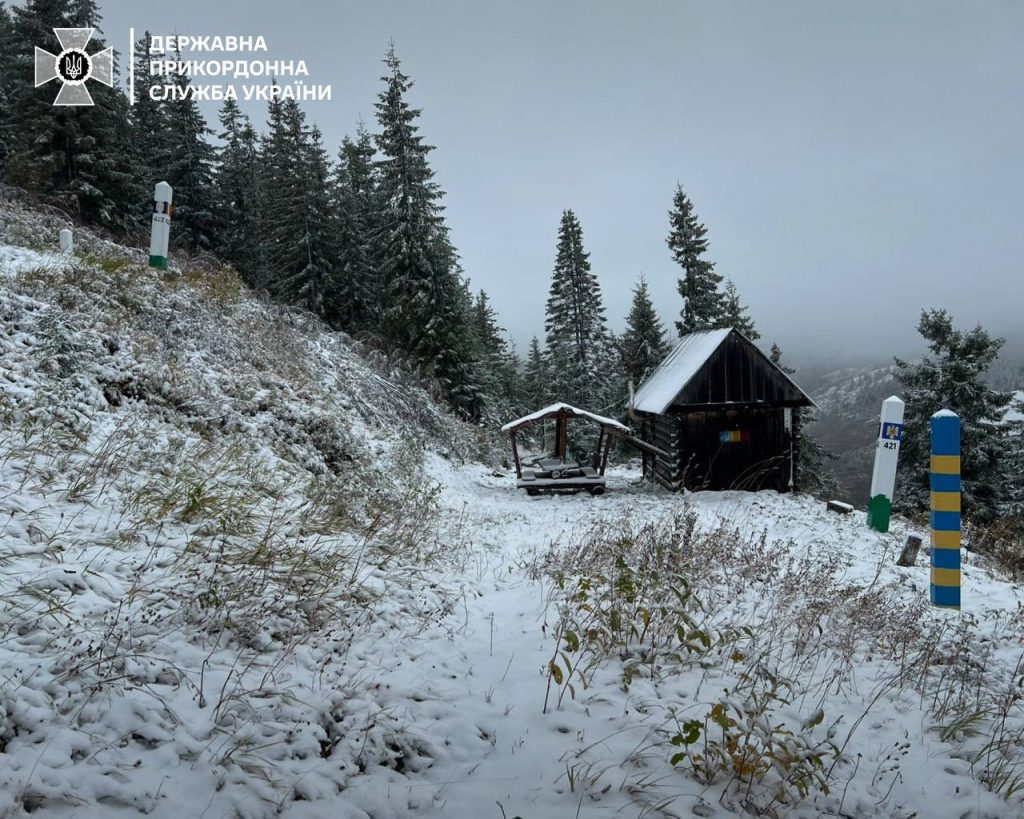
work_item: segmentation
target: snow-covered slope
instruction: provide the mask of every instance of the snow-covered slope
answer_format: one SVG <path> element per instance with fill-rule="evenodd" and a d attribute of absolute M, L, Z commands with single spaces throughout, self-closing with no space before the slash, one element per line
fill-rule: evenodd
<path fill-rule="evenodd" d="M 867 531 L 861 516 L 834 516 L 810 498 L 729 492 L 676 496 L 637 482 L 636 470 L 612 470 L 607 495 L 528 498 L 508 473 L 471 461 L 487 441 L 449 417 L 408 379 L 302 313 L 272 307 L 246 293 L 231 273 L 207 264 L 161 275 L 145 268 L 143 256 L 78 232 L 79 257 L 66 264 L 21 263 L 0 281 L 0 816 L 316 817 L 320 818 L 682 816 L 1008 817 L 1020 811 L 1022 592 L 965 556 L 963 614 L 929 609 L 927 553 L 906 569 L 893 564 L 909 528 L 900 520 L 888 536 Z M 44 253 L 59 225 L 53 218 L 0 207 L 0 253 L 23 260 Z"/>

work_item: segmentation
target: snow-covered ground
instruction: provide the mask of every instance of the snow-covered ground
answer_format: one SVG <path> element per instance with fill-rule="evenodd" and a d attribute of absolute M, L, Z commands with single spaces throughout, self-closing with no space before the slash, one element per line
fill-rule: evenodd
<path fill-rule="evenodd" d="M 40 252 L 26 248 L 9 245 L 0 245 L 0 275 L 12 276 L 24 272 L 38 269 L 57 268 L 63 267 L 67 262 L 67 258 L 55 252 Z"/>
<path fill-rule="evenodd" d="M 273 817 L 305 818 L 687 816 L 1006 817 L 1021 816 L 1024 595 L 964 553 L 963 613 L 928 607 L 928 555 L 905 569 L 894 564 L 907 533 L 926 534 L 898 519 L 887 536 L 869 532 L 861 515 L 839 516 L 808 497 L 730 492 L 676 496 L 637 482 L 637 469 L 613 468 L 607 494 L 528 498 L 492 457 L 492 439 L 447 417 L 401 370 L 299 313 L 262 304 L 219 269 L 150 272 L 141 255 L 81 239 L 95 259 L 64 268 L 25 263 L 0 282 L 0 817 Z M 55 233 L 54 226 L 25 211 L 0 221 L 0 242 Z"/>

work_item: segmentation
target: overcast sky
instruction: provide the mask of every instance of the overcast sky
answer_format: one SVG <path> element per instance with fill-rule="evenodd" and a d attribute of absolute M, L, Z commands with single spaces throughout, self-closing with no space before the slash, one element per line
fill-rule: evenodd
<path fill-rule="evenodd" d="M 306 59 L 313 82 L 333 84 L 333 101 L 305 104 L 333 150 L 361 115 L 371 126 L 387 40 L 394 38 L 406 72 L 416 80 L 410 102 L 423 110 L 422 127 L 445 198 L 452 235 L 474 286 L 488 290 L 505 326 L 523 347 L 531 335 L 541 333 L 560 213 L 570 207 L 579 216 L 613 329 L 621 329 L 637 275 L 645 273 L 666 323 L 678 314 L 677 273 L 666 246 L 667 214 L 675 184 L 681 181 L 707 227 L 717 272 L 733 278 L 767 342 L 775 339 L 796 358 L 819 354 L 911 354 L 920 349 L 914 328 L 922 306 L 947 307 L 963 326 L 980 321 L 999 333 L 1017 335 L 1024 301 L 1024 206 L 1020 197 L 1024 181 L 1024 1 L 888 2 L 652 2 L 425 0 L 406 2 L 199 0 L 153 3 L 102 0 L 108 43 L 126 50 L 129 26 L 156 33 L 265 35 L 272 57 Z M 262 125 L 264 110 L 248 106 Z"/>

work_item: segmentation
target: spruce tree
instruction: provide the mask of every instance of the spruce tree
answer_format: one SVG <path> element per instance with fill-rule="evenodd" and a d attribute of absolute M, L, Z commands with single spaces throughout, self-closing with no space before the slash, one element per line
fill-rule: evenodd
<path fill-rule="evenodd" d="M 597 413 L 611 414 L 624 402 L 626 385 L 620 376 L 615 342 L 607 328 L 599 283 L 590 266 L 589 255 L 584 249 L 581 225 L 571 210 L 565 210 L 561 219 L 556 257 L 546 308 L 546 329 L 547 367 L 554 398 Z M 589 453 L 596 436 L 592 428 L 575 425 L 570 432 L 570 446 L 579 456 Z"/>
<path fill-rule="evenodd" d="M 621 340 L 622 362 L 626 376 L 637 387 L 661 362 L 668 351 L 664 328 L 651 300 L 646 280 L 641 276 L 633 292 L 633 300 L 627 320 L 627 326 Z"/>
<path fill-rule="evenodd" d="M 969 332 L 956 329 L 948 312 L 944 310 L 923 310 L 917 328 L 930 350 L 916 365 L 896 358 L 896 376 L 902 386 L 901 395 L 906 404 L 903 441 L 901 445 L 896 500 L 904 509 L 924 511 L 930 506 L 930 417 L 942 408 L 959 414 L 961 422 L 961 497 L 964 516 L 982 522 L 992 522 L 1002 513 L 1013 496 L 1010 451 L 1009 428 L 1002 419 L 1011 394 L 994 391 L 983 380 L 1005 340 L 993 337 L 979 325 Z"/>
<path fill-rule="evenodd" d="M 724 291 L 724 310 L 721 326 L 737 329 L 752 341 L 757 340 L 760 336 L 756 329 L 753 321 L 747 311 L 747 307 L 741 304 L 737 288 L 732 280 L 727 279 Z"/>
<path fill-rule="evenodd" d="M 171 149 L 169 143 L 170 124 L 166 102 L 152 99 L 151 88 L 162 84 L 160 78 L 151 74 L 149 65 L 152 37 L 148 30 L 135 44 L 135 100 L 130 112 L 132 139 L 131 157 L 143 181 L 143 199 L 138 205 L 145 205 L 151 198 L 154 186 L 159 182 L 167 180 Z"/>
<path fill-rule="evenodd" d="M 693 204 L 678 183 L 669 215 L 671 230 L 667 239 L 674 261 L 683 269 L 683 275 L 678 279 L 677 289 L 683 300 L 683 307 L 676 327 L 680 335 L 721 327 L 724 319 L 725 305 L 723 296 L 719 289 L 723 277 L 715 273 L 713 264 L 704 258 L 708 245 L 706 227 L 698 220 Z"/>
<path fill-rule="evenodd" d="M 444 249 L 437 236 L 446 232 L 442 220 L 441 191 L 426 160 L 432 148 L 424 143 L 417 124 L 420 111 L 410 107 L 405 97 L 413 83 L 401 70 L 400 62 L 392 44 L 385 59 L 388 72 L 382 79 L 386 85 L 376 102 L 377 117 L 381 132 L 375 137 L 381 156 L 377 163 L 383 222 L 377 247 L 377 261 L 383 277 L 384 295 L 382 322 L 385 337 L 395 346 L 410 351 L 422 346 L 424 333 L 431 323 L 434 311 L 431 292 L 439 281 L 450 275 Z"/>
<path fill-rule="evenodd" d="M 530 344 L 523 377 L 523 398 L 528 411 L 536 410 L 551 403 L 551 388 L 546 358 L 537 337 L 533 337 Z"/>
<path fill-rule="evenodd" d="M 275 206 L 266 234 L 269 244 L 266 286 L 280 301 L 301 306 L 323 316 L 331 280 L 340 266 L 338 228 L 330 181 L 331 172 L 319 129 L 307 127 L 304 115 L 295 100 L 270 102 L 270 131 L 265 165 L 268 176 L 266 189 L 273 194 Z"/>
<path fill-rule="evenodd" d="M 131 164 L 124 161 L 130 146 L 126 100 L 120 90 L 95 82 L 88 84 L 93 106 L 53 106 L 57 88 L 53 82 L 34 88 L 34 53 L 31 43 L 55 53 L 61 50 L 53 28 L 98 27 L 100 20 L 94 3 L 68 0 L 30 0 L 12 9 L 13 52 L 6 57 L 9 79 L 6 84 L 9 115 L 7 125 L 12 136 L 6 166 L 7 181 L 41 194 L 83 220 L 123 231 L 135 216 L 126 205 L 138 183 Z M 92 53 L 105 47 L 98 30 L 87 46 Z"/>
<path fill-rule="evenodd" d="M 216 207 L 217 223 L 220 227 L 219 254 L 236 268 L 250 285 L 256 284 L 262 265 L 260 230 L 261 192 L 258 136 L 250 121 L 241 111 L 236 101 L 227 100 L 221 110 L 219 119 L 222 127 L 219 137 L 221 141 L 216 179 Z"/>
<path fill-rule="evenodd" d="M 341 266 L 337 272 L 327 313 L 331 323 L 351 333 L 376 333 L 380 328 L 381 282 L 374 262 L 375 254 L 374 240 L 380 223 L 377 205 L 377 195 L 372 137 L 360 121 L 354 140 L 346 136 L 340 148 L 335 182 L 338 205 Z"/>
<path fill-rule="evenodd" d="M 4 3 L 0 1 L 0 178 L 3 178 L 7 156 L 11 149 L 14 133 L 11 120 L 11 91 L 14 80 L 12 57 L 14 52 L 14 25 L 13 20 Z"/>
<path fill-rule="evenodd" d="M 406 96 L 413 83 L 401 70 L 401 65 L 392 44 L 384 61 L 388 70 L 382 79 L 386 86 L 375 103 L 380 133 L 375 136 L 380 157 L 377 162 L 379 215 L 374 260 L 382 279 L 381 334 L 392 347 L 410 353 L 430 378 L 434 379 L 453 406 L 465 415 L 475 415 L 479 389 L 473 382 L 473 346 L 469 318 L 472 301 L 464 284 L 455 252 L 442 216 L 442 192 L 429 165 L 428 156 L 432 148 L 424 142 L 417 124 L 420 111 L 409 106 Z"/>
<path fill-rule="evenodd" d="M 192 252 L 214 249 L 218 242 L 218 228 L 216 216 L 216 192 L 213 173 L 216 157 L 214 149 L 208 139 L 211 134 L 195 100 L 185 93 L 191 87 L 187 76 L 178 75 L 175 80 L 181 92 L 179 98 L 165 102 L 166 156 L 165 180 L 173 187 L 175 231 L 180 242 L 187 245 Z"/>
<path fill-rule="evenodd" d="M 477 376 L 474 380 L 478 386 L 483 400 L 482 419 L 495 424 L 501 419 L 518 415 L 523 406 L 523 399 L 519 374 L 519 362 L 514 350 L 506 339 L 485 291 L 480 290 L 475 298 L 471 317 L 476 347 Z"/>

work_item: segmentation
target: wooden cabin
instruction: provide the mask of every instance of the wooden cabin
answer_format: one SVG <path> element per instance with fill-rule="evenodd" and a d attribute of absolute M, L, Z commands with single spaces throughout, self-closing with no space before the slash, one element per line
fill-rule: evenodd
<path fill-rule="evenodd" d="M 631 399 L 631 412 L 639 424 L 639 437 L 668 455 L 643 454 L 644 477 L 671 489 L 728 489 L 793 491 L 799 484 L 798 448 L 800 408 L 815 406 L 813 401 L 751 341 L 736 329 L 725 329 L 692 333 L 681 338 L 663 362 L 645 381 Z"/>

